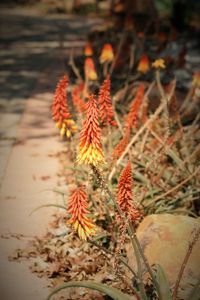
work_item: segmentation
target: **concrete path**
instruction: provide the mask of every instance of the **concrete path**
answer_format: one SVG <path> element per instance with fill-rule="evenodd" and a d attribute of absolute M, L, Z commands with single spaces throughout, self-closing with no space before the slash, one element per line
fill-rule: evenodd
<path fill-rule="evenodd" d="M 1 86 L 0 111 L 1 124 L 0 137 L 0 144 L 1 170 L 0 174 L 1 188 L 0 211 L 0 268 L 0 300 L 43 300 L 48 293 L 47 282 L 30 273 L 28 269 L 27 263 L 21 263 L 9 262 L 7 258 L 17 247 L 22 247 L 26 240 L 4 239 L 9 234 L 22 234 L 26 236 L 42 235 L 47 227 L 53 210 L 49 208 L 41 210 L 30 216 L 29 215 L 32 210 L 40 205 L 48 203 L 55 203 L 57 200 L 56 196 L 51 190 L 58 185 L 58 174 L 60 167 L 56 153 L 64 149 L 64 144 L 60 142 L 58 134 L 51 119 L 51 113 L 50 109 L 52 101 L 54 88 L 58 79 L 65 71 L 60 59 L 62 55 L 68 55 L 71 47 L 78 47 L 84 45 L 85 34 L 90 26 L 97 21 L 84 20 L 79 18 L 51 16 L 44 16 L 31 12 L 15 10 L 11 12 L 1 10 L 1 39 L 2 49 L 0 53 L 1 64 L 0 77 Z M 62 54 L 59 46 L 61 37 L 64 39 Z M 63 189 L 68 187 L 62 186 Z"/>
<path fill-rule="evenodd" d="M 74 47 L 79 47 L 83 46 L 86 33 L 92 24 L 99 20 L 88 20 L 82 17 L 71 17 L 63 15 L 44 15 L 40 12 L 24 9 L 0 9 L 0 40 L 1 44 L 0 57 L 1 64 L 0 69 L 0 82 L 1 86 L 0 95 L 0 121 L 1 125 L 0 130 L 0 182 L 1 182 L 6 166 L 11 146 L 15 140 L 16 130 L 18 125 L 28 96 L 35 86 L 40 72 L 53 60 L 55 60 L 55 53 L 61 46 L 64 48 L 63 55 L 67 55 L 67 49 Z M 54 87 L 55 81 L 49 82 L 50 88 Z M 60 72 L 64 71 L 63 65 L 59 64 Z"/>

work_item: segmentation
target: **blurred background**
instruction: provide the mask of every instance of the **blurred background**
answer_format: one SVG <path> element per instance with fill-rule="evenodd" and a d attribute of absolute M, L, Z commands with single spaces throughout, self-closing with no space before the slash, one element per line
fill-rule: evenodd
<path fill-rule="evenodd" d="M 184 89 L 189 88 L 193 72 L 198 71 L 200 63 L 199 53 L 200 49 L 199 33 L 200 27 L 200 1 L 195 0 L 116 0 L 7 0 L 0 2 L 0 41 L 1 45 L 0 56 L 1 61 L 0 72 L 1 89 L 0 94 L 0 119 L 1 123 L 0 136 L 1 178 L 6 162 L 7 153 L 15 140 L 15 133 L 27 98 L 34 89 L 41 71 L 48 67 L 55 60 L 60 63 L 58 68 L 54 69 L 54 80 L 47 82 L 47 89 L 53 93 L 58 76 L 56 70 L 61 75 L 67 68 L 70 49 L 75 49 L 78 65 L 82 67 L 82 56 L 79 61 L 77 57 L 82 55 L 87 40 L 91 41 L 98 51 L 104 42 L 111 42 L 116 49 L 121 32 L 127 32 L 127 38 L 124 42 L 122 58 L 117 71 L 126 74 L 126 69 L 122 70 L 122 66 L 126 66 L 130 51 L 129 47 L 134 43 L 135 38 L 141 39 L 144 34 L 148 37 L 143 44 L 138 47 L 135 55 L 136 63 L 144 50 L 148 53 L 152 59 L 161 56 L 165 58 L 170 70 L 163 79 L 166 83 L 175 75 L 177 79 L 177 88 Z M 144 80 L 151 79 L 151 72 L 148 77 Z"/>

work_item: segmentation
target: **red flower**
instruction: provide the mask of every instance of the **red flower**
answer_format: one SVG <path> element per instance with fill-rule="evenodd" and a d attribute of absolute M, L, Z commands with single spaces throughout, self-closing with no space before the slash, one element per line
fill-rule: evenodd
<path fill-rule="evenodd" d="M 132 128 L 136 128 L 138 124 L 138 114 L 142 101 L 144 94 L 144 86 L 143 84 L 139 84 L 141 85 L 139 86 L 135 97 L 132 102 L 131 106 L 130 111 L 128 114 L 126 122 L 126 126 Z"/>
<path fill-rule="evenodd" d="M 92 56 L 93 55 L 93 51 L 91 46 L 89 42 L 85 47 L 84 51 L 84 55 L 87 56 Z"/>
<path fill-rule="evenodd" d="M 117 124 L 114 119 L 114 114 L 112 105 L 111 101 L 110 90 L 110 80 L 109 75 L 104 81 L 100 88 L 98 100 L 99 104 L 100 114 L 101 122 L 104 124 L 108 124 L 108 123 L 114 126 L 118 125 Z"/>
<path fill-rule="evenodd" d="M 123 213 L 133 221 L 140 219 L 141 215 L 140 211 L 133 205 L 132 200 L 133 197 L 132 192 L 132 180 L 131 165 L 130 160 L 127 164 L 127 165 L 122 172 L 120 178 L 119 177 L 118 188 L 117 201 Z"/>
<path fill-rule="evenodd" d="M 119 143 L 114 149 L 112 154 L 112 158 L 114 159 L 118 159 L 125 150 L 129 142 L 130 134 L 130 129 L 131 128 L 127 127 L 126 131 L 123 137 Z"/>
<path fill-rule="evenodd" d="M 62 79 L 58 82 L 54 96 L 54 99 L 52 107 L 52 113 L 53 119 L 56 123 L 56 126 L 60 129 L 60 133 L 63 137 L 65 134 L 68 138 L 71 137 L 71 134 L 76 132 L 76 128 L 75 123 L 72 119 L 67 103 L 67 99 L 66 90 L 68 83 L 68 79 L 66 75 L 64 75 Z"/>
<path fill-rule="evenodd" d="M 97 100 L 95 99 L 94 95 L 91 95 L 87 104 L 86 105 L 86 119 L 84 122 L 83 127 L 81 131 L 80 141 L 79 152 L 77 159 L 78 164 L 88 164 L 96 166 L 100 163 L 104 163 L 104 156 L 102 151 L 102 147 L 100 137 L 101 139 L 101 133 L 99 125 L 98 116 Z"/>
<path fill-rule="evenodd" d="M 114 54 L 113 49 L 111 45 L 112 44 L 104 44 L 103 48 L 101 52 L 100 59 L 100 63 L 102 64 L 106 62 L 112 62 L 114 59 Z"/>
<path fill-rule="evenodd" d="M 84 70 L 86 78 L 88 78 L 90 80 L 97 80 L 98 77 L 95 69 L 94 63 L 92 59 L 93 58 L 89 58 L 89 57 L 85 59 Z"/>
<path fill-rule="evenodd" d="M 149 71 L 150 67 L 149 59 L 147 55 L 143 55 L 140 59 L 137 69 L 137 71 L 142 73 L 145 74 Z"/>
<path fill-rule="evenodd" d="M 86 108 L 86 104 L 82 98 L 81 99 L 80 92 L 81 90 L 79 86 L 74 86 L 72 90 L 72 101 L 74 105 L 74 106 L 79 113 L 85 112 Z"/>
<path fill-rule="evenodd" d="M 87 196 L 83 187 L 78 187 L 71 192 L 71 195 L 68 201 L 67 213 L 71 214 L 71 218 L 67 221 L 67 223 L 72 224 L 74 228 L 78 233 L 79 237 L 84 240 L 88 239 L 87 238 L 95 233 L 95 226 L 92 221 L 92 220 L 87 217 L 87 214 L 89 214 L 88 207 L 88 200 Z"/>

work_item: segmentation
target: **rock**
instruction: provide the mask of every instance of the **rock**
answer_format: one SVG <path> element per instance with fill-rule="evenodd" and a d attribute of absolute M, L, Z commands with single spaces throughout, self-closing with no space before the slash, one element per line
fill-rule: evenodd
<path fill-rule="evenodd" d="M 200 228 L 200 218 L 196 219 L 186 216 L 166 214 L 159 214 L 155 215 L 150 215 L 146 217 L 139 226 L 137 230 L 137 236 L 139 240 L 150 265 L 156 264 L 160 264 L 165 271 L 167 277 L 171 288 L 174 286 L 182 263 L 188 248 L 189 243 L 193 235 L 194 229 Z M 180 299 L 186 299 L 192 288 L 200 277 L 200 238 L 193 248 L 193 250 L 183 274 L 178 295 Z M 130 265 L 136 270 L 136 262 L 131 245 L 128 245 L 127 250 L 127 257 Z"/>

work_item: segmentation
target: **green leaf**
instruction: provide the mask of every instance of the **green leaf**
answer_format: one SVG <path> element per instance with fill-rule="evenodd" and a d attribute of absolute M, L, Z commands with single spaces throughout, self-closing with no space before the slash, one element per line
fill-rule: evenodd
<path fill-rule="evenodd" d="M 169 285 L 167 278 L 164 271 L 161 266 L 162 265 L 156 264 L 156 279 L 160 288 L 160 292 L 162 296 L 162 299 L 159 300 L 172 300 L 172 296 Z"/>
<path fill-rule="evenodd" d="M 60 208 L 66 210 L 66 207 L 62 205 L 56 204 L 44 204 L 46 205 L 42 205 L 34 209 L 29 215 L 30 216 L 31 215 L 38 210 L 45 207 L 55 207 Z"/>
<path fill-rule="evenodd" d="M 101 283 L 97 283 L 90 281 L 84 281 L 80 282 L 76 281 L 71 281 L 58 287 L 53 290 L 47 298 L 46 300 L 48 300 L 55 294 L 64 289 L 72 287 L 83 287 L 91 289 L 96 290 L 105 294 L 111 297 L 112 299 L 117 300 L 136 300 L 136 297 L 123 293 L 119 290 L 115 288 L 111 287 L 108 286 Z"/>
<path fill-rule="evenodd" d="M 57 188 L 53 189 L 53 192 L 63 195 L 68 195 L 68 192 L 65 192 L 58 190 L 56 189 Z"/>

